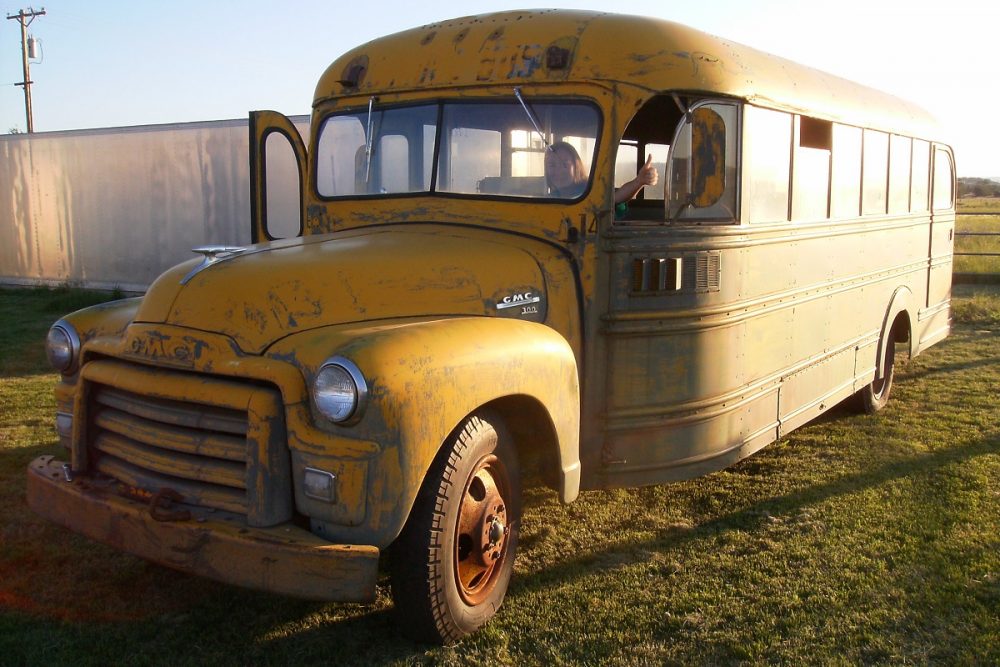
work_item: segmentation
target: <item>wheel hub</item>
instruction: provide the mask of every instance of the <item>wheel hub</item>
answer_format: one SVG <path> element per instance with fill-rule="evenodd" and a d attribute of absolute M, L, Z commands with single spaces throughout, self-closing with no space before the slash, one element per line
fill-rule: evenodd
<path fill-rule="evenodd" d="M 463 496 L 457 528 L 455 562 L 455 572 L 461 594 L 468 604 L 478 604 L 489 594 L 494 587 L 507 546 L 507 537 L 510 530 L 504 493 L 509 493 L 509 484 L 503 466 L 495 456 L 490 455 L 481 460 L 470 478 Z"/>
<path fill-rule="evenodd" d="M 489 546 L 494 546 L 502 539 L 506 532 L 506 527 L 500 517 L 494 517 L 490 523 L 488 532 Z"/>

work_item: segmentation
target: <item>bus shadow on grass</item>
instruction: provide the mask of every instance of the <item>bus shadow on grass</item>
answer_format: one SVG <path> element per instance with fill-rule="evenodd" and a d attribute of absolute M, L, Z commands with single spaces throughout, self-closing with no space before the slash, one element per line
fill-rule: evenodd
<path fill-rule="evenodd" d="M 656 553 L 731 531 L 753 532 L 763 529 L 776 517 L 792 515 L 832 498 L 856 493 L 904 478 L 923 475 L 982 456 L 1000 453 L 1000 428 L 975 442 L 893 461 L 871 471 L 843 476 L 793 493 L 768 498 L 736 512 L 721 515 L 708 521 L 691 526 L 665 528 L 650 540 L 619 544 L 601 551 L 589 552 L 573 558 L 563 560 L 557 565 L 546 568 L 535 576 L 517 579 L 512 585 L 512 595 L 541 592 L 562 587 L 578 578 L 628 565 L 640 564 Z"/>

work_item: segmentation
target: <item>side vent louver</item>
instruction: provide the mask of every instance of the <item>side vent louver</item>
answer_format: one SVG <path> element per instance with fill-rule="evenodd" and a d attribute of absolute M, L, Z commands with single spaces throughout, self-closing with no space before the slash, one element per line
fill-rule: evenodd
<path fill-rule="evenodd" d="M 633 292 L 642 293 L 670 291 L 676 291 L 681 289 L 681 281 L 682 273 L 681 268 L 682 262 L 681 258 L 643 258 L 634 260 L 633 271 Z"/>
<path fill-rule="evenodd" d="M 721 259 L 720 255 L 716 253 L 699 254 L 693 258 L 694 270 L 694 287 L 695 291 L 719 291 L 720 287 L 720 272 Z"/>
<path fill-rule="evenodd" d="M 632 294 L 643 295 L 678 292 L 706 292 L 719 291 L 721 286 L 721 257 L 719 253 L 703 253 L 682 257 L 652 258 L 634 258 L 632 270 Z"/>

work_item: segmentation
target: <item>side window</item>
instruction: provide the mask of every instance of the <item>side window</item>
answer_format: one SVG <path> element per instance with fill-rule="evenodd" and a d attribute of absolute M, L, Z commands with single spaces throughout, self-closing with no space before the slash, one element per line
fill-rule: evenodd
<path fill-rule="evenodd" d="M 300 196 L 298 167 L 293 149 L 287 137 L 279 132 L 272 132 L 265 138 L 265 168 L 267 232 L 272 238 L 277 239 L 294 237 L 300 234 Z"/>
<path fill-rule="evenodd" d="M 949 153 L 942 149 L 936 149 L 934 163 L 934 177 L 933 206 L 934 210 L 945 210 L 954 207 L 954 184 L 952 159 Z"/>
<path fill-rule="evenodd" d="M 858 217 L 861 197 L 862 129 L 834 123 L 831 178 L 831 218 L 851 218 Z"/>
<path fill-rule="evenodd" d="M 792 116 L 788 113 L 746 106 L 745 132 L 747 181 L 750 220 L 756 223 L 784 222 L 788 220 L 790 188 L 790 171 L 792 128 Z"/>
<path fill-rule="evenodd" d="M 911 139 L 897 135 L 892 135 L 890 142 L 889 169 L 889 188 L 888 211 L 891 215 L 909 212 L 912 153 Z"/>
<path fill-rule="evenodd" d="M 616 190 L 635 178 L 650 156 L 658 177 L 657 185 L 644 186 L 626 206 L 616 212 L 617 219 L 624 222 L 641 220 L 663 222 L 665 217 L 664 196 L 671 144 L 683 118 L 683 111 L 692 103 L 671 95 L 655 95 L 646 101 L 625 128 L 615 158 L 614 186 Z"/>
<path fill-rule="evenodd" d="M 643 188 L 637 197 L 649 201 L 662 201 L 664 197 L 663 179 L 666 169 L 670 146 L 666 144 L 654 143 L 642 143 L 642 153 L 640 157 L 640 146 L 635 142 L 624 142 L 620 144 L 616 159 L 614 184 L 617 189 L 635 178 L 639 169 L 651 155 L 652 165 L 656 170 L 660 180 L 657 185 Z"/>
<path fill-rule="evenodd" d="M 637 172 L 638 166 L 638 145 L 636 141 L 632 140 L 623 140 L 619 145 L 616 157 L 615 167 L 614 186 L 617 188 L 632 179 Z"/>
<path fill-rule="evenodd" d="M 801 116 L 796 118 L 795 135 L 795 151 L 793 163 L 792 206 L 792 220 L 797 221 L 812 221 L 826 219 L 829 212 L 832 136 L 832 122 Z"/>
<path fill-rule="evenodd" d="M 643 189 L 639 195 L 647 200 L 653 200 L 662 201 L 664 197 L 663 178 L 666 172 L 669 150 L 670 146 L 666 144 L 648 143 L 645 146 L 644 154 L 638 161 L 640 166 L 645 163 L 646 159 L 650 156 L 652 157 L 652 165 L 656 170 L 661 180 L 656 186 L 650 186 Z M 629 180 L 635 176 L 636 172 L 633 171 Z"/>
<path fill-rule="evenodd" d="M 863 157 L 863 167 L 862 215 L 886 214 L 887 192 L 887 182 L 889 138 L 886 133 L 867 129 L 864 132 Z"/>
<path fill-rule="evenodd" d="M 930 143 L 926 141 L 914 140 L 912 150 L 912 163 L 910 212 L 924 212 L 928 210 L 929 206 Z"/>

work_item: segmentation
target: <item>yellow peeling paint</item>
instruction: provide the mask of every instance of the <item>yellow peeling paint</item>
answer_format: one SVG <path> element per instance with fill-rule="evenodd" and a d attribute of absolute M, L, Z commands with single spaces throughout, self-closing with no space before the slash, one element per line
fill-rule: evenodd
<path fill-rule="evenodd" d="M 61 461 L 37 459 L 29 471 L 29 502 L 36 511 L 83 534 L 172 567 L 245 585 L 310 597 L 359 601 L 373 595 L 379 552 L 400 534 L 433 459 L 464 420 L 485 407 L 509 420 L 525 446 L 542 448 L 565 503 L 574 500 L 581 488 L 654 483 L 710 472 L 750 454 L 827 405 L 814 400 L 789 417 L 779 412 L 794 390 L 810 401 L 809 389 L 839 372 L 846 377 L 822 401 L 840 400 L 870 381 L 886 362 L 884 328 L 916 306 L 899 296 L 885 312 L 879 289 L 867 288 L 867 312 L 878 324 L 845 333 L 830 308 L 855 307 L 847 288 L 828 289 L 833 269 L 802 264 L 793 290 L 768 268 L 788 262 L 787 235 L 802 257 L 836 256 L 853 263 L 850 282 L 886 272 L 855 245 L 867 233 L 868 248 L 885 246 L 891 229 L 877 220 L 865 231 L 846 235 L 832 221 L 810 226 L 810 237 L 786 225 L 686 225 L 642 218 L 627 226 L 615 223 L 615 155 L 635 111 L 654 99 L 671 104 L 670 92 L 789 111 L 808 109 L 816 118 L 934 138 L 935 126 L 925 113 L 893 97 L 670 22 L 585 12 L 541 10 L 470 17 L 433 24 L 364 44 L 334 61 L 317 83 L 309 147 L 314 150 L 325 117 L 346 109 L 458 100 L 513 100 L 516 86 L 527 99 L 565 99 L 594 106 L 601 118 L 590 189 L 577 201 L 449 193 L 405 193 L 324 199 L 314 190 L 317 168 L 297 134 L 292 142 L 301 170 L 302 237 L 257 243 L 194 271 L 205 259 L 194 258 L 161 274 L 143 298 L 89 309 L 64 317 L 83 344 L 78 363 L 56 388 L 58 410 L 73 416 L 67 472 Z M 315 405 L 312 391 L 323 364 L 336 357 L 358 368 L 367 394 L 348 422 L 333 424 Z M 255 238 L 265 238 L 262 141 L 271 132 L 294 133 L 292 123 L 275 112 L 253 113 L 251 160 Z M 715 285 L 644 291 L 631 281 L 643 265 L 688 267 Z M 947 335 L 946 303 L 927 307 L 911 324 L 914 353 Z M 925 218 L 890 238 L 905 240 L 909 267 L 927 263 Z M 722 166 L 704 175 L 700 206 L 719 198 L 728 172 Z M 330 492 L 304 488 L 306 469 L 331 482 Z M 805 331 L 815 321 L 835 345 Z M 926 300 L 914 278 L 914 303 Z M 935 222 L 937 238 L 954 228 Z"/>

